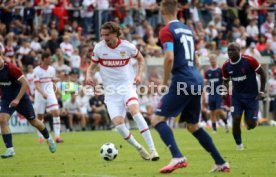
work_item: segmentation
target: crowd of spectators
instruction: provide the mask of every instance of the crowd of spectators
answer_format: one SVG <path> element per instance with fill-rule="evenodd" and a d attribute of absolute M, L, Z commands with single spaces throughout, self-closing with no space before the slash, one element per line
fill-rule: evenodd
<path fill-rule="evenodd" d="M 85 130 L 89 124 L 92 129 L 108 128 L 110 123 L 101 95 L 89 96 L 82 93 L 74 96 L 70 92 L 78 90 L 78 85 L 84 85 L 85 72 L 90 62 L 93 47 L 100 39 L 99 28 L 102 23 L 112 20 L 120 24 L 122 31 L 122 38 L 129 40 L 141 51 L 146 58 L 156 57 L 162 59 L 162 47 L 158 38 L 158 32 L 164 24 L 158 8 L 158 0 L 40 0 L 0 0 L 0 47 L 6 60 L 14 63 L 24 71 L 31 85 L 30 95 L 34 95 L 33 74 L 33 68 L 39 64 L 42 52 L 51 52 L 53 65 L 57 72 L 57 77 L 61 79 L 57 85 L 61 90 L 59 96 L 62 114 L 65 118 L 67 130 L 72 130 L 75 118 L 79 120 L 81 129 Z M 273 76 L 276 60 L 276 47 L 275 4 L 272 0 L 179 0 L 179 8 L 178 19 L 194 29 L 196 44 L 196 54 L 201 57 L 207 57 L 211 53 L 215 53 L 218 57 L 227 55 L 227 46 L 229 42 L 235 41 L 241 45 L 243 53 L 256 57 L 267 56 L 270 63 L 269 68 Z M 150 117 L 153 113 L 159 98 L 155 93 L 148 93 L 148 96 L 141 96 L 141 109 L 146 117 Z M 157 84 L 161 82 L 161 73 L 158 67 L 149 69 L 146 79 L 146 83 L 153 82 Z M 100 84 L 101 80 L 97 73 L 96 77 Z"/>

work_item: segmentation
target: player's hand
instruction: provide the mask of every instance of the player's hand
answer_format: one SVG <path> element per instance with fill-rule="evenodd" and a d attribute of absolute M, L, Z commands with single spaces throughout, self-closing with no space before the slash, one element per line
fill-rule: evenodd
<path fill-rule="evenodd" d="M 96 80 L 91 77 L 87 77 L 86 82 L 86 84 L 91 85 L 95 87 L 96 85 Z"/>
<path fill-rule="evenodd" d="M 45 100 L 49 97 L 48 96 L 46 93 L 42 93 L 44 94 L 42 95 Z"/>
<path fill-rule="evenodd" d="M 264 92 L 259 92 L 259 93 L 256 98 L 258 100 L 263 100 L 266 96 Z"/>
<path fill-rule="evenodd" d="M 141 76 L 140 75 L 136 75 L 135 79 L 134 80 L 134 84 L 137 85 L 141 84 Z"/>
<path fill-rule="evenodd" d="M 14 100 L 13 99 L 9 105 L 9 107 L 15 107 L 19 104 L 19 100 L 15 99 Z"/>

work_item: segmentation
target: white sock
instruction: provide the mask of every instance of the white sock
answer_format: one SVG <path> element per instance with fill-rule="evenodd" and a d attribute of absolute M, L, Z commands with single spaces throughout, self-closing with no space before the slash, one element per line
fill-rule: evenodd
<path fill-rule="evenodd" d="M 125 123 L 127 129 L 130 130 L 130 123 L 128 122 Z"/>
<path fill-rule="evenodd" d="M 13 151 L 14 151 L 14 148 L 12 147 L 6 149 Z"/>
<path fill-rule="evenodd" d="M 121 125 L 117 125 L 116 128 L 119 134 L 127 141 L 133 146 L 137 149 L 141 147 L 141 146 L 135 139 L 128 129 L 126 128 L 125 124 L 119 124 Z"/>
<path fill-rule="evenodd" d="M 155 150 L 155 146 L 153 140 L 148 126 L 144 118 L 141 113 L 138 113 L 134 115 L 133 118 L 137 125 L 139 130 L 147 144 L 150 150 Z"/>
<path fill-rule="evenodd" d="M 58 137 L 60 137 L 60 126 L 61 128 L 60 123 L 60 117 L 53 117 L 53 126 L 56 139 Z"/>

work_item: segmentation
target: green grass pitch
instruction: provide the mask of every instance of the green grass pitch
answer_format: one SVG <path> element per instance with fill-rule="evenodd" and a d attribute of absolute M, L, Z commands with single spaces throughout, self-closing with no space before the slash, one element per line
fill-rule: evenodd
<path fill-rule="evenodd" d="M 159 169 L 165 165 L 170 161 L 170 154 L 155 130 L 152 131 L 156 146 L 160 155 L 160 160 L 156 162 L 146 161 L 142 160 L 136 151 L 115 132 L 111 131 L 94 131 L 67 133 L 62 134 L 65 144 L 58 144 L 58 148 L 55 154 L 50 153 L 46 144 L 42 145 L 38 144 L 38 140 L 36 134 L 18 134 L 13 136 L 14 145 L 16 152 L 16 156 L 8 159 L 0 159 L 0 176 L 7 177 L 17 176 L 36 177 L 42 177 L 46 176 L 61 177 L 66 176 L 83 177 L 87 176 L 94 177 L 157 177 L 161 176 L 180 177 L 263 177 L 276 177 L 276 127 L 258 127 L 250 132 L 242 128 L 243 141 L 245 146 L 245 151 L 237 151 L 231 133 L 226 134 L 223 129 L 219 129 L 219 132 L 215 134 L 210 133 L 215 143 L 225 159 L 231 164 L 231 173 L 208 173 L 214 163 L 209 155 L 199 144 L 195 138 L 184 129 L 175 129 L 174 131 L 179 146 L 184 154 L 188 159 L 189 164 L 187 168 L 177 170 L 171 174 L 159 174 Z M 99 153 L 101 145 L 108 142 L 112 142 L 118 147 L 119 151 L 118 157 L 113 161 L 105 161 L 100 157 Z M 136 129 L 132 133 L 141 144 L 145 145 L 142 137 Z M 3 141 L 0 141 L 0 149 L 1 153 L 5 151 Z"/>

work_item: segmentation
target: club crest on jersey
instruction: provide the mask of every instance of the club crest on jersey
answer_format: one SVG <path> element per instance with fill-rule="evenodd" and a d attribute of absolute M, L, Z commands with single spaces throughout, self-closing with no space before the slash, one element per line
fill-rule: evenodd
<path fill-rule="evenodd" d="M 120 54 L 121 58 L 125 58 L 126 54 L 126 52 L 125 51 L 121 51 Z"/>

